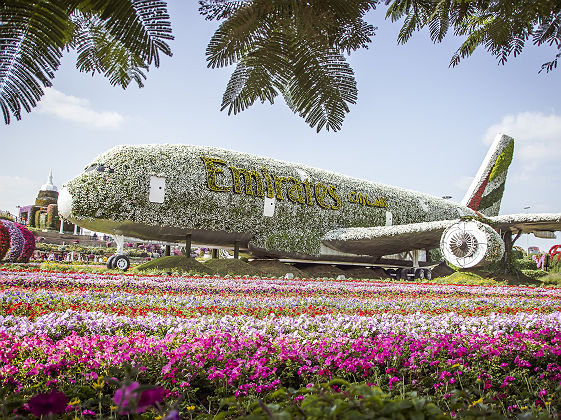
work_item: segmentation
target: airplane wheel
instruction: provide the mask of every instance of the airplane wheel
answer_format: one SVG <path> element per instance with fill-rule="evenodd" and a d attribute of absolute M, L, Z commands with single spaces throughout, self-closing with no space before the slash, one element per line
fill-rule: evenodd
<path fill-rule="evenodd" d="M 396 274 L 396 278 L 399 279 L 407 280 L 408 278 L 409 269 L 405 268 L 401 268 L 397 270 Z"/>
<path fill-rule="evenodd" d="M 106 267 L 109 269 L 113 269 L 113 262 L 115 258 L 115 255 L 113 255 L 109 257 L 106 263 Z"/>
<path fill-rule="evenodd" d="M 113 262 L 114 267 L 118 269 L 119 269 L 123 271 L 127 271 L 130 267 L 130 261 L 128 257 L 124 255 L 120 255 L 116 256 Z"/>
<path fill-rule="evenodd" d="M 431 269 L 424 269 L 424 278 L 428 280 L 431 280 L 432 278 L 432 273 Z"/>
<path fill-rule="evenodd" d="M 393 279 L 397 278 L 396 271 L 395 269 L 387 269 L 385 271 L 388 276 Z"/>
<path fill-rule="evenodd" d="M 421 280 L 425 279 L 425 270 L 421 268 L 419 268 L 415 270 L 415 279 L 419 279 Z"/>

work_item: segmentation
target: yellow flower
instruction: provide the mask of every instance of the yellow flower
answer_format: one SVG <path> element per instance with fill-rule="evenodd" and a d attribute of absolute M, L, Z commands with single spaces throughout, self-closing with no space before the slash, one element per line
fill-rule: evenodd
<path fill-rule="evenodd" d="M 196 406 L 192 405 L 194 406 L 189 406 L 185 408 L 189 411 L 195 410 Z"/>
<path fill-rule="evenodd" d="M 163 418 L 163 416 L 158 416 L 154 417 L 155 420 L 159 420 Z"/>
<path fill-rule="evenodd" d="M 73 400 L 68 403 L 71 405 L 77 405 L 81 402 L 80 399 L 76 398 L 73 399 Z"/>
<path fill-rule="evenodd" d="M 458 367 L 461 365 L 458 363 L 456 364 L 455 364 L 451 366 L 453 368 Z"/>
<path fill-rule="evenodd" d="M 483 403 L 483 397 L 479 398 L 481 399 L 472 402 L 469 407 L 471 408 L 472 407 L 476 405 L 477 404 Z"/>
<path fill-rule="evenodd" d="M 104 387 L 105 382 L 100 378 L 98 378 L 97 381 L 92 384 L 92 387 L 95 389 L 100 389 Z"/>
<path fill-rule="evenodd" d="M 476 382 L 480 382 L 483 381 L 479 378 L 477 378 Z"/>
<path fill-rule="evenodd" d="M 519 409 L 524 410 L 528 408 L 528 406 L 524 406 Z"/>

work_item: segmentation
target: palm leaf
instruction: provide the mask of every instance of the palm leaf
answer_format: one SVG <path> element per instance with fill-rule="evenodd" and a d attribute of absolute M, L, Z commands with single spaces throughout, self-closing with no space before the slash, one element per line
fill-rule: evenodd
<path fill-rule="evenodd" d="M 21 112 L 22 108 L 28 112 L 35 106 L 44 93 L 42 88 L 51 86 L 51 81 L 60 64 L 62 52 L 69 39 L 71 24 L 63 1 L 38 1 L 31 5 L 27 1 L 7 0 L 1 3 L 0 8 L 0 103 L 5 123 L 9 124 L 11 116 L 21 120 Z"/>
<path fill-rule="evenodd" d="M 221 67 L 237 63 L 223 97 L 222 110 L 228 109 L 229 114 L 235 114 L 246 109 L 258 100 L 272 102 L 281 93 L 289 107 L 319 131 L 323 129 L 336 131 L 340 129 L 345 115 L 349 110 L 348 104 L 356 102 L 357 92 L 353 71 L 344 58 L 343 52 L 349 53 L 359 48 L 366 48 L 371 41 L 375 28 L 364 21 L 363 16 L 369 10 L 373 9 L 377 1 L 369 0 L 311 0 L 304 2 L 288 0 L 250 0 L 245 1 L 207 0 L 200 2 L 200 12 L 209 19 L 224 19 L 207 46 L 207 61 L 209 67 Z"/>

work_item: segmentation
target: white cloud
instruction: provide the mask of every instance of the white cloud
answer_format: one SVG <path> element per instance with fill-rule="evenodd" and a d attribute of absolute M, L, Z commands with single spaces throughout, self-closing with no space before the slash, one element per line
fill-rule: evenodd
<path fill-rule="evenodd" d="M 501 122 L 488 128 L 484 137 L 484 142 L 490 145 L 496 133 L 501 132 L 514 137 L 515 141 L 515 149 L 516 159 L 523 160 L 527 170 L 534 167 L 545 161 L 561 159 L 561 116 L 554 113 L 546 114 L 539 112 L 524 112 L 514 115 L 506 115 Z"/>
<path fill-rule="evenodd" d="M 471 185 L 473 181 L 474 177 L 472 176 L 462 176 L 456 180 L 455 186 L 461 191 L 466 192 Z"/>
<path fill-rule="evenodd" d="M 53 88 L 47 88 L 45 94 L 39 104 L 38 111 L 45 114 L 53 115 L 60 118 L 82 124 L 97 128 L 117 128 L 124 122 L 124 118 L 121 114 L 114 112 L 97 111 L 92 109 L 89 100 L 67 95 Z"/>

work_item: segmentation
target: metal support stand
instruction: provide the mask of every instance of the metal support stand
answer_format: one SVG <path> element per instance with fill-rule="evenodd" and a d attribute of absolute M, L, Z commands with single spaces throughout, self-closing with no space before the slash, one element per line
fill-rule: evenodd
<path fill-rule="evenodd" d="M 216 248 L 214 249 L 212 249 L 212 258 L 214 259 L 218 259 L 219 257 L 218 249 Z"/>
<path fill-rule="evenodd" d="M 192 245 L 191 234 L 188 234 L 187 233 L 185 242 L 186 256 L 189 257 L 191 256 L 191 249 Z"/>
<path fill-rule="evenodd" d="M 413 264 L 413 268 L 419 268 L 419 250 L 412 250 L 411 253 Z"/>
<path fill-rule="evenodd" d="M 62 234 L 64 233 L 63 228 L 64 230 L 64 222 L 62 218 L 60 220 L 60 224 L 59 233 Z"/>
<path fill-rule="evenodd" d="M 237 240 L 234 244 L 234 259 L 239 259 L 239 243 Z"/>
<path fill-rule="evenodd" d="M 165 254 L 163 255 L 167 256 L 170 256 L 171 254 L 171 249 L 170 245 L 166 245 L 165 248 Z"/>

